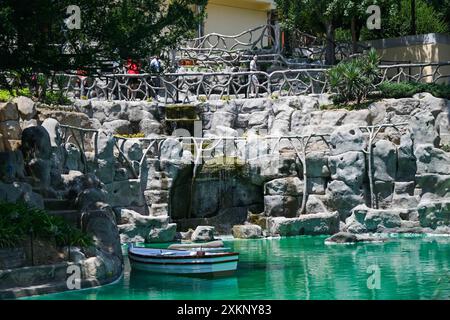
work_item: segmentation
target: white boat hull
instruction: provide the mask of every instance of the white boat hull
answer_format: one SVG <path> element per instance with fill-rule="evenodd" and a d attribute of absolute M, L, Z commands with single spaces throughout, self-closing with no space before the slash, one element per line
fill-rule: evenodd
<path fill-rule="evenodd" d="M 210 275 L 214 276 L 219 275 L 229 274 L 233 272 L 237 269 L 238 261 L 238 253 L 220 253 L 204 252 L 201 256 L 194 252 L 190 252 L 186 251 L 184 255 L 177 251 L 174 256 L 166 255 L 146 254 L 144 250 L 138 248 L 137 252 L 129 251 L 128 255 L 132 268 L 139 270 L 165 274 L 202 275 Z"/>

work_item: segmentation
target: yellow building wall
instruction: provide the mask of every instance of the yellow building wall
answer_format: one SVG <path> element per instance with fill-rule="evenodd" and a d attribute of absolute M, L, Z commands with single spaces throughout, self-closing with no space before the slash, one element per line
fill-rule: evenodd
<path fill-rule="evenodd" d="M 210 0 L 206 8 L 207 16 L 204 25 L 204 34 L 217 33 L 224 35 L 235 35 L 262 25 L 267 25 L 268 13 L 273 7 L 273 1 L 249 1 L 241 0 L 237 1 L 233 0 Z M 239 39 L 242 41 L 250 41 L 249 37 Z"/>
<path fill-rule="evenodd" d="M 450 44 L 445 44 L 436 43 L 432 44 L 414 45 L 376 49 L 382 60 L 391 61 L 411 61 L 411 63 L 428 62 L 445 62 L 450 61 Z M 423 73 L 430 76 L 424 80 L 428 82 L 432 80 L 431 76 L 435 69 L 434 67 L 425 67 Z M 450 75 L 450 66 L 443 67 L 440 67 L 439 71 L 441 74 Z M 420 72 L 420 68 L 413 68 L 407 71 L 412 74 Z M 438 82 L 450 84 L 450 78 L 448 77 Z"/>
<path fill-rule="evenodd" d="M 429 62 L 446 61 L 450 61 L 450 44 L 426 44 L 422 45 L 415 45 L 378 49 L 377 51 L 383 60 L 401 61 L 422 62 Z"/>

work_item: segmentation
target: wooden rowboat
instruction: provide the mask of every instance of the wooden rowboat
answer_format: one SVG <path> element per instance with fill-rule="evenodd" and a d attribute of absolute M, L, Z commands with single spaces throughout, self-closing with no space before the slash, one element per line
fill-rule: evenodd
<path fill-rule="evenodd" d="M 195 275 L 215 276 L 231 274 L 236 270 L 239 258 L 239 253 L 231 252 L 188 251 L 177 250 L 157 249 L 135 247 L 130 245 L 128 251 L 128 255 L 132 269 L 140 270 L 158 273 L 172 274 Z"/>

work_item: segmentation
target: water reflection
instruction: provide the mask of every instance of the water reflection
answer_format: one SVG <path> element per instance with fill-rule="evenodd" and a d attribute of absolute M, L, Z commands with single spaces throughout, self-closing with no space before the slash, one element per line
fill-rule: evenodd
<path fill-rule="evenodd" d="M 53 299 L 450 299 L 450 238 L 438 237 L 391 237 L 387 243 L 373 243 L 349 245 L 324 245 L 324 237 L 297 237 L 280 239 L 239 240 L 226 242 L 226 245 L 241 253 L 238 270 L 234 276 L 215 279 L 207 279 L 153 274 L 131 270 L 127 263 L 124 278 L 116 284 L 98 289 L 45 296 L 40 298 Z M 372 290 L 367 287 L 367 279 L 371 274 L 367 272 L 368 268 L 374 265 L 380 268 L 380 290 Z"/>

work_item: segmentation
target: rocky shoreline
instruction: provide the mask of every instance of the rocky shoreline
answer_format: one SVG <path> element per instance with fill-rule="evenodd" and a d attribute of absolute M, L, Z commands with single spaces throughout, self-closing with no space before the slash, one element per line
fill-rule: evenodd
<path fill-rule="evenodd" d="M 95 248 L 81 249 L 76 262 L 81 266 L 83 283 L 101 284 L 114 281 L 122 274 L 123 262 L 120 244 L 130 242 L 163 243 L 174 241 L 209 241 L 219 234 L 231 234 L 240 240 L 279 236 L 331 235 L 329 242 L 348 243 L 371 241 L 365 234 L 412 233 L 450 234 L 450 132 L 449 119 L 450 101 L 423 94 L 405 99 L 387 99 L 372 103 L 367 109 L 355 110 L 331 109 L 328 95 L 299 96 L 282 99 L 217 100 L 180 106 L 167 106 L 151 102 L 125 102 L 78 100 L 69 108 L 42 105 L 23 97 L 0 105 L 0 158 L 5 165 L 0 174 L 0 200 L 11 202 L 21 201 L 63 217 L 72 224 L 94 235 Z M 68 275 L 61 273 L 54 282 L 54 288 L 59 288 Z M 201 139 L 185 141 L 176 135 L 182 133 Z M 16 295 L 32 292 L 19 288 Z M 5 290 L 26 285 L 10 284 Z M 10 270 L 0 270 L 3 275 L 12 274 Z"/>

